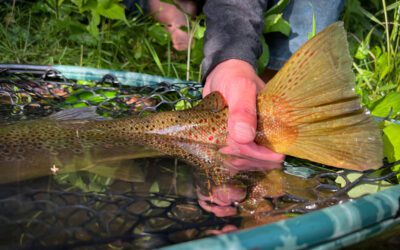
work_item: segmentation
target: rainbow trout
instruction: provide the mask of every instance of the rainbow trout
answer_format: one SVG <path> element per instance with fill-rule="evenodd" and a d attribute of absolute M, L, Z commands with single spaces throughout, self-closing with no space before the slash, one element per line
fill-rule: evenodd
<path fill-rule="evenodd" d="M 361 106 L 358 96 L 353 92 L 355 79 L 351 68 L 352 61 L 349 55 L 345 31 L 342 23 L 334 23 L 302 46 L 267 85 L 257 97 L 257 108 L 258 120 L 256 142 L 277 152 L 340 168 L 359 170 L 374 169 L 382 165 L 383 151 L 380 131 L 372 119 Z M 220 93 L 211 93 L 197 106 L 189 110 L 158 113 L 143 118 L 133 117 L 111 120 L 98 121 L 82 120 L 60 121 L 48 119 L 5 125 L 0 128 L 0 154 L 1 182 L 8 182 L 52 174 L 52 169 L 68 172 L 73 170 L 93 167 L 111 159 L 130 158 L 136 154 L 137 144 L 165 154 L 180 158 L 204 170 L 215 184 L 221 184 L 232 178 L 221 164 L 225 157 L 217 151 L 227 143 L 227 107 Z"/>

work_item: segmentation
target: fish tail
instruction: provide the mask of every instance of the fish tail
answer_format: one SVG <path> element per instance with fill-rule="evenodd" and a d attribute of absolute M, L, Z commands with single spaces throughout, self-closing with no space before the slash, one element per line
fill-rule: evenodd
<path fill-rule="evenodd" d="M 346 35 L 342 21 L 331 25 L 301 47 L 266 86 L 262 93 L 258 97 L 258 106 L 259 118 L 258 129 L 264 132 L 256 138 L 257 142 L 270 148 L 277 152 L 337 167 L 356 170 L 374 169 L 382 165 L 383 149 L 380 131 L 372 119 L 361 106 L 359 98 L 354 92 L 355 84 L 355 78 L 352 69 L 352 61 L 349 55 Z"/>

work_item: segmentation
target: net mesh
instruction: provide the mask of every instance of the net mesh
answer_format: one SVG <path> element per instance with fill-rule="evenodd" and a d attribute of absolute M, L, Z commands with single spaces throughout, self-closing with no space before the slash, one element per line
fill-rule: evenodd
<path fill-rule="evenodd" d="M 54 183 L 50 185 L 48 177 L 39 179 L 27 181 L 18 185 L 4 185 L 0 187 L 0 243 L 10 249 L 30 249 L 37 248 L 44 249 L 86 247 L 96 249 L 110 247 L 144 249 L 150 249 L 203 237 L 210 235 L 207 230 L 219 230 L 228 225 L 240 226 L 244 218 L 236 216 L 224 218 L 217 217 L 201 209 L 195 196 L 188 196 L 177 193 L 170 194 L 163 192 L 144 192 L 138 189 L 138 184 L 125 188 L 129 184 L 116 180 L 105 192 L 90 192 L 68 185 Z M 308 183 L 313 183 L 306 188 L 313 192 L 306 196 L 293 192 L 289 192 L 282 196 L 267 199 L 274 209 L 263 213 L 259 216 L 274 218 L 278 215 L 293 214 L 302 214 L 349 200 L 346 193 L 357 185 L 376 182 L 393 177 L 393 173 L 380 177 L 373 177 L 375 173 L 364 174 L 354 181 L 350 181 L 346 178 L 352 171 L 345 171 L 338 173 L 316 173 L 309 177 Z M 339 175 L 349 182 L 344 187 L 340 188 L 333 182 Z M 89 174 L 88 180 L 95 178 Z"/>
<path fill-rule="evenodd" d="M 201 84 L 191 83 L 184 84 L 160 82 L 157 86 L 151 87 L 143 87 L 127 86 L 120 83 L 116 77 L 111 74 L 104 75 L 101 81 L 90 81 L 80 80 L 76 81 L 67 79 L 59 72 L 52 70 L 18 70 L 3 68 L 0 72 L 0 119 L 4 120 L 9 119 L 17 120 L 45 116 L 60 110 L 68 108 L 93 106 L 97 106 L 97 112 L 105 116 L 118 117 L 135 113 L 144 114 L 142 113 L 168 110 L 188 108 L 195 104 L 201 97 Z"/>
<path fill-rule="evenodd" d="M 16 184 L 4 184 L 0 186 L 0 245 L 15 249 L 104 248 L 153 248 L 203 237 L 209 235 L 207 230 L 220 229 L 227 225 L 235 225 L 239 227 L 245 218 L 237 216 L 226 218 L 220 218 L 204 211 L 199 206 L 194 192 L 186 192 L 194 186 L 191 182 L 194 178 L 189 166 L 174 159 L 166 158 L 162 162 L 170 162 L 160 171 L 148 171 L 144 183 L 129 183 L 119 180 L 114 180 L 104 188 L 94 191 L 85 189 L 80 185 L 52 177 L 45 177 Z M 51 70 L 13 70 L 5 68 L 0 70 L 0 121 L 32 119 L 48 115 L 63 109 L 74 107 L 96 106 L 99 113 L 105 116 L 117 117 L 133 114 L 143 115 L 149 112 L 189 108 L 197 103 L 201 95 L 201 84 L 185 84 L 162 83 L 154 87 L 142 87 L 124 86 L 113 75 L 105 75 L 101 81 L 75 81 L 64 78 L 61 73 Z M 376 185 L 384 181 L 391 183 L 396 182 L 395 174 L 389 169 L 393 164 L 387 164 L 381 169 L 360 174 L 352 171 L 334 171 L 319 165 L 288 158 L 284 165 L 283 172 L 291 177 L 293 181 L 305 181 L 303 187 L 308 192 L 298 192 L 298 187 L 286 190 L 284 194 L 276 197 L 266 197 L 266 201 L 274 209 L 261 212 L 264 217 L 286 214 L 301 214 L 349 200 L 349 191 L 367 183 Z M 162 179 L 174 183 L 174 192 L 155 190 L 153 185 L 149 187 L 149 183 L 162 183 Z M 78 179 L 83 183 L 94 186 L 95 174 L 86 173 Z M 147 166 L 155 159 L 140 159 Z M 177 181 L 180 186 L 184 191 L 176 190 Z M 337 184 L 338 177 L 342 179 L 342 186 Z"/>

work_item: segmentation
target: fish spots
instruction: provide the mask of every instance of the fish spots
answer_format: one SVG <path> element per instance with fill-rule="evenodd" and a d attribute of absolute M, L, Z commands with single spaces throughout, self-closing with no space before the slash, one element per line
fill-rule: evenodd
<path fill-rule="evenodd" d="M 208 139 L 208 141 L 213 141 L 214 137 L 213 136 L 209 136 Z"/>
<path fill-rule="evenodd" d="M 313 50 L 308 49 L 304 51 L 304 56 L 308 57 L 308 58 L 312 57 L 315 53 L 315 51 Z"/>
<path fill-rule="evenodd" d="M 25 153 L 25 149 L 21 147 L 17 147 L 15 151 L 17 152 L 15 153 L 21 154 Z"/>
<path fill-rule="evenodd" d="M 7 148 L 6 148 L 2 150 L 2 154 L 5 155 L 10 155 L 11 154 L 11 150 L 10 150 Z"/>
<path fill-rule="evenodd" d="M 291 124 L 290 112 L 292 108 L 288 102 L 284 98 L 273 95 L 265 96 L 265 97 L 258 107 L 259 113 L 258 130 L 262 131 L 265 133 L 257 134 L 256 141 L 259 144 L 269 147 L 275 151 L 283 153 L 288 148 L 294 143 L 297 138 L 298 134 L 296 126 Z"/>
<path fill-rule="evenodd" d="M 76 154 L 82 154 L 83 152 L 84 151 L 80 148 L 74 148 L 72 151 Z"/>

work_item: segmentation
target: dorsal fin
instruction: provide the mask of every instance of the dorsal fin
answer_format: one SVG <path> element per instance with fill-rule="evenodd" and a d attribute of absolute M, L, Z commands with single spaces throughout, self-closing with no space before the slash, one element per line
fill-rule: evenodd
<path fill-rule="evenodd" d="M 214 111 L 216 112 L 221 110 L 227 106 L 227 105 L 221 93 L 216 91 L 214 92 L 212 92 L 203 98 L 198 105 L 191 109 L 196 110 L 207 110 Z"/>
<path fill-rule="evenodd" d="M 366 114 L 360 104 L 359 98 L 354 94 L 355 78 L 352 71 L 352 61 L 349 55 L 346 35 L 342 21 L 331 25 L 300 48 L 269 83 L 258 97 L 259 129 L 266 131 L 266 136 L 257 138 L 257 142 L 269 147 L 277 152 L 294 156 L 333 166 L 358 170 L 376 168 L 382 165 L 383 147 L 379 129 L 370 117 Z"/>

